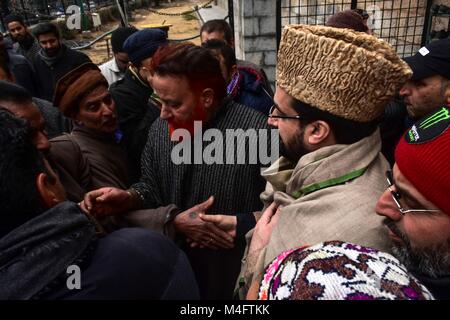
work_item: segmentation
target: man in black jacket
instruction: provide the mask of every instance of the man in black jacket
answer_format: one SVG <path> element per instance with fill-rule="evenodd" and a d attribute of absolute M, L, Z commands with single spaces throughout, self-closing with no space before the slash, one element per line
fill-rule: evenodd
<path fill-rule="evenodd" d="M 26 87 L 20 82 L 17 79 L 10 69 L 9 63 L 3 59 L 0 52 L 0 92 L 3 92 L 0 96 L 0 101 L 5 100 L 8 96 L 11 97 L 13 92 L 16 92 L 16 96 L 23 100 L 31 101 L 37 106 L 45 121 L 45 131 L 48 137 L 51 138 L 58 136 L 65 132 L 70 132 L 72 127 L 72 121 L 61 114 L 57 108 L 55 108 L 51 102 L 41 99 L 35 97 L 31 98 L 31 92 L 26 90 Z M 14 83 L 24 88 L 19 88 L 5 82 Z M 26 74 L 29 79 L 31 74 Z"/>
<path fill-rule="evenodd" d="M 158 29 L 144 29 L 129 36 L 123 45 L 123 51 L 128 54 L 130 60 L 130 64 L 123 78 L 110 86 L 110 92 L 116 104 L 116 108 L 119 122 L 119 127 L 123 133 L 123 143 L 134 166 L 139 171 L 141 160 L 141 154 L 145 146 L 147 140 L 148 130 L 150 126 L 159 115 L 159 110 L 155 105 L 159 103 L 152 98 L 153 90 L 147 79 L 149 72 L 146 66 L 151 60 L 158 47 L 167 43 L 167 38 L 165 33 Z"/>
<path fill-rule="evenodd" d="M 12 40 L 16 42 L 14 45 L 14 51 L 18 54 L 22 55 L 27 58 L 30 63 L 32 63 L 40 50 L 39 42 L 36 39 L 30 32 L 24 21 L 23 17 L 15 14 L 11 14 L 6 16 L 4 20 L 5 25 L 6 25 L 12 39 Z"/>
<path fill-rule="evenodd" d="M 52 101 L 56 82 L 64 75 L 82 64 L 88 62 L 92 62 L 88 56 L 80 52 L 69 48 L 61 42 L 60 32 L 57 26 L 51 23 L 41 23 L 34 28 L 33 32 L 39 43 L 41 48 L 34 62 L 34 67 L 36 74 L 38 90 L 37 97 L 47 100 Z"/>
<path fill-rule="evenodd" d="M 394 161 L 394 153 L 395 147 L 404 131 L 412 125 L 414 121 L 419 119 L 424 116 L 439 109 L 441 106 L 450 104 L 450 56 L 448 52 L 450 51 L 450 38 L 447 38 L 432 42 L 423 47 L 414 55 L 404 59 L 408 64 L 413 72 L 412 78 L 408 80 L 400 90 L 399 95 L 403 98 L 403 102 L 394 100 L 389 103 L 385 110 L 384 120 L 381 129 L 383 144 L 383 153 L 392 165 Z"/>
<path fill-rule="evenodd" d="M 35 73 L 31 64 L 23 55 L 17 54 L 12 50 L 12 46 L 4 39 L 2 34 L 0 32 L 0 57 L 2 66 L 6 66 L 9 70 L 14 79 L 14 81 L 29 91 L 33 96 L 36 92 Z"/>

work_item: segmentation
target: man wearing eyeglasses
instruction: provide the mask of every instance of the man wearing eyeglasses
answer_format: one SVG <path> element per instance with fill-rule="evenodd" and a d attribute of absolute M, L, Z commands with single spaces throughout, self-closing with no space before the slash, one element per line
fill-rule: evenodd
<path fill-rule="evenodd" d="M 348 241 L 383 250 L 388 248 L 380 217 L 373 214 L 375 204 L 385 187 L 385 172 L 390 168 L 381 153 L 381 141 L 378 128 L 378 122 L 385 105 L 411 75 L 411 71 L 388 44 L 372 36 L 343 29 L 318 26 L 292 25 L 284 28 L 278 54 L 277 75 L 277 87 L 268 123 L 278 128 L 283 147 L 281 158 L 262 174 L 268 183 L 261 197 L 265 205 L 265 210 L 252 233 L 248 233 L 248 247 L 238 284 L 240 298 L 255 296 L 265 267 L 280 253 L 290 248 L 332 240 Z M 220 218 L 205 216 L 207 221 Z"/>
<path fill-rule="evenodd" d="M 396 149 L 395 157 L 396 161 L 392 171 L 387 172 L 388 187 L 379 200 L 376 206 L 376 212 L 380 215 L 385 217 L 383 222 L 388 229 L 389 237 L 392 241 L 392 252 L 433 294 L 436 299 L 450 299 L 450 293 L 450 142 L 450 111 L 448 107 L 444 107 L 431 115 L 417 122 L 405 135 L 400 141 Z"/>

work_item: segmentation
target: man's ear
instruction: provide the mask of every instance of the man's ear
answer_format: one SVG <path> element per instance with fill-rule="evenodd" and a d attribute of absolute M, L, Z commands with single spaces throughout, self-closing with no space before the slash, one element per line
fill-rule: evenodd
<path fill-rule="evenodd" d="M 447 105 L 449 105 L 450 103 L 450 80 L 447 80 L 445 92 L 444 90 L 444 100 Z"/>
<path fill-rule="evenodd" d="M 321 120 L 317 120 L 307 125 L 305 129 L 305 135 L 306 143 L 313 147 L 321 147 L 335 143 L 334 138 L 331 128 L 327 122 Z"/>
<path fill-rule="evenodd" d="M 235 49 L 235 41 L 234 36 L 231 40 L 231 42 L 229 44 L 231 48 Z"/>
<path fill-rule="evenodd" d="M 214 90 L 210 88 L 207 88 L 202 91 L 200 99 L 206 111 L 207 110 L 213 106 L 214 102 Z"/>
<path fill-rule="evenodd" d="M 80 125 L 83 125 L 83 123 L 80 118 L 79 113 L 80 115 L 79 109 L 77 112 L 73 112 L 70 114 L 70 118 L 72 118 L 74 122 L 75 122 Z"/>
<path fill-rule="evenodd" d="M 238 70 L 238 66 L 237 65 L 233 65 L 231 68 L 230 73 L 230 75 L 234 75 Z"/>
<path fill-rule="evenodd" d="M 36 181 L 36 186 L 43 202 L 46 206 L 48 208 L 50 208 L 61 202 L 61 199 L 58 199 L 58 198 L 54 191 L 53 185 L 50 181 L 49 176 L 45 173 L 41 173 L 37 176 Z"/>

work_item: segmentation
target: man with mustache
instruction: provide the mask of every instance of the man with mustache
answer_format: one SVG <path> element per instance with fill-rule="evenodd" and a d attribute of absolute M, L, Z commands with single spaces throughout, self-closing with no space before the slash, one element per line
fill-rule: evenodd
<path fill-rule="evenodd" d="M 440 108 L 441 106 L 450 104 L 450 38 L 436 40 L 423 47 L 413 56 L 404 59 L 413 71 L 413 75 L 401 89 L 400 94 L 404 99 L 409 116 L 413 119 L 418 119 Z"/>
<path fill-rule="evenodd" d="M 406 129 L 410 127 L 414 121 L 436 110 L 442 106 L 450 104 L 450 38 L 440 40 L 433 41 L 420 49 L 415 55 L 404 59 L 408 64 L 413 72 L 412 76 L 399 91 L 399 99 L 403 98 L 404 104 L 396 99 L 387 105 L 385 109 L 385 118 L 381 126 L 381 130 L 383 142 L 383 153 L 392 166 L 395 161 L 394 156 L 396 146 L 401 137 Z"/>
<path fill-rule="evenodd" d="M 206 49 L 189 43 L 180 43 L 160 47 L 153 57 L 150 65 L 145 65 L 152 74 L 152 86 L 161 100 L 160 118 L 155 121 L 150 128 L 147 143 L 142 155 L 141 180 L 126 190 L 104 188 L 88 193 L 85 198 L 85 204 L 92 213 L 101 212 L 112 214 L 140 208 L 154 208 L 175 204 L 180 209 L 167 216 L 166 222 L 173 226 L 190 260 L 198 281 L 202 298 L 209 299 L 227 299 L 231 298 L 245 244 L 243 236 L 254 224 L 255 219 L 252 213 L 261 209 L 262 205 L 259 199 L 259 194 L 264 188 L 264 181 L 260 175 L 262 163 L 229 164 L 225 163 L 197 164 L 192 162 L 179 164 L 174 163 L 171 156 L 172 150 L 180 143 L 187 143 L 195 139 L 194 135 L 203 133 L 195 130 L 194 121 L 200 121 L 204 129 L 212 129 L 224 136 L 227 129 L 262 129 L 269 131 L 266 118 L 263 114 L 226 98 L 226 84 L 221 72 L 219 61 Z M 212 213 L 229 214 L 237 214 L 237 227 L 229 233 L 218 229 L 213 224 L 203 222 L 198 216 L 207 210 Z M 203 210 L 180 212 L 209 198 L 212 194 L 216 198 L 203 204 Z M 191 136 L 181 142 L 171 141 L 175 133 L 189 132 Z M 232 151 L 236 155 L 240 147 L 248 151 L 249 139 L 239 146 L 235 143 Z M 183 240 L 196 242 L 198 246 L 192 247 Z M 202 151 L 208 144 L 203 140 Z"/>
<path fill-rule="evenodd" d="M 40 44 L 41 48 L 33 64 L 36 75 L 37 93 L 38 97 L 49 101 L 53 100 L 54 91 L 56 83 L 62 76 L 84 63 L 92 62 L 88 56 L 81 52 L 68 48 L 61 40 L 60 32 L 57 26 L 51 23 L 39 23 L 33 30 L 33 33 Z"/>
<path fill-rule="evenodd" d="M 64 75 L 58 82 L 56 86 L 54 105 L 58 107 L 62 114 L 73 120 L 74 125 L 70 134 L 65 134 L 51 140 L 52 146 L 50 157 L 61 173 L 61 179 L 70 200 L 79 202 L 86 192 L 105 186 L 112 186 L 120 188 L 126 188 L 131 184 L 130 177 L 130 165 L 129 160 L 120 142 L 121 137 L 115 112 L 115 104 L 108 90 L 108 83 L 97 66 L 91 63 L 86 63 Z"/>
<path fill-rule="evenodd" d="M 397 146 L 395 156 L 396 162 L 392 171 L 387 172 L 388 187 L 379 200 L 376 206 L 376 213 L 385 217 L 384 222 L 389 231 L 389 236 L 392 241 L 392 252 L 408 269 L 418 279 L 428 288 L 437 299 L 450 299 L 450 172 L 449 168 L 450 158 L 450 109 L 442 106 L 438 111 L 416 122 L 404 135 Z"/>
<path fill-rule="evenodd" d="M 15 52 L 26 57 L 30 63 L 32 63 L 40 50 L 41 49 L 38 42 L 34 36 L 30 33 L 23 19 L 23 17 L 15 14 L 10 14 L 4 18 L 4 22 L 9 32 L 11 38 L 15 43 L 14 48 Z"/>
<path fill-rule="evenodd" d="M 266 190 L 260 196 L 265 205 L 265 212 L 256 225 L 252 233 L 248 233 L 248 249 L 244 259 L 238 284 L 241 298 L 245 298 L 248 292 L 257 292 L 265 268 L 278 254 L 293 247 L 313 244 L 333 239 L 348 241 L 382 250 L 388 249 L 380 217 L 373 215 L 373 207 L 384 189 L 384 173 L 390 167 L 381 153 L 381 141 L 378 124 L 385 105 L 411 75 L 411 70 L 397 55 L 390 45 L 370 35 L 346 29 L 298 24 L 286 26 L 283 31 L 278 54 L 277 75 L 277 86 L 268 123 L 278 128 L 284 148 L 283 156 L 262 173 L 267 182 Z M 203 216 L 204 221 L 234 225 L 219 216 Z"/>

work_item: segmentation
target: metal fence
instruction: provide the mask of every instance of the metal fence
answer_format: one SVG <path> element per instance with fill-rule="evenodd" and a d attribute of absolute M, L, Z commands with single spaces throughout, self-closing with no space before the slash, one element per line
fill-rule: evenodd
<path fill-rule="evenodd" d="M 59 17 L 64 16 L 68 7 L 72 5 L 82 6 L 85 13 L 86 12 L 94 12 L 103 7 L 116 4 L 116 0 L 3 0 L 0 14 L 0 22 L 3 24 L 2 18 L 11 12 L 19 14 L 23 16 L 25 21 L 29 26 L 42 21 L 53 19 Z M 132 5 L 136 2 L 133 0 L 123 0 L 128 6 Z M 150 0 L 146 1 L 150 4 Z"/>
<path fill-rule="evenodd" d="M 328 18 L 335 13 L 348 9 L 364 9 L 369 15 L 368 25 L 372 28 L 376 36 L 389 42 L 396 50 L 399 55 L 403 57 L 415 54 L 425 43 L 427 39 L 426 33 L 430 22 L 430 11 L 432 0 L 399 0 L 377 1 L 345 0 L 338 1 L 322 0 L 277 0 L 277 38 L 278 44 L 281 37 L 281 30 L 284 25 L 297 23 L 315 25 L 324 25 Z"/>
<path fill-rule="evenodd" d="M 27 13 L 33 15 L 37 14 L 54 16 L 61 15 L 65 13 L 67 7 L 71 5 L 75 5 L 82 6 L 86 11 L 95 10 L 102 7 L 110 5 L 115 4 L 115 0 L 46 0 L 7 0 L 9 11 L 14 12 Z M 127 2 L 133 2 L 132 0 Z"/>

